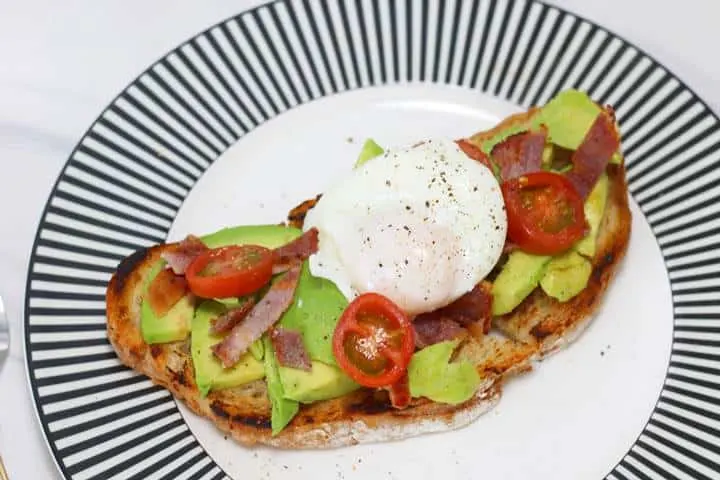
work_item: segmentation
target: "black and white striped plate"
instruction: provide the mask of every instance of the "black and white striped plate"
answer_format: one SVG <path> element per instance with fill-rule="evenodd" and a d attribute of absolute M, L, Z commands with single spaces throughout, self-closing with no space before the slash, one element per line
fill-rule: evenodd
<path fill-rule="evenodd" d="M 38 231 L 28 274 L 25 341 L 30 382 L 42 430 L 63 477 L 70 479 L 369 478 L 651 478 L 720 478 L 720 129 L 716 115 L 677 78 L 643 52 L 591 22 L 536 1 L 450 0 L 431 2 L 385 0 L 331 1 L 280 0 L 242 13 L 197 35 L 148 68 L 109 105 L 78 143 L 51 194 Z M 337 451 L 292 453 L 240 447 L 173 401 L 169 394 L 120 364 L 106 339 L 103 289 L 119 261 L 134 250 L 190 232 L 203 233 L 231 224 L 280 221 L 292 205 L 319 192 L 349 167 L 365 135 L 386 144 L 408 142 L 431 135 L 462 136 L 487 127 L 505 115 L 542 102 L 563 88 L 576 87 L 615 107 L 624 139 L 633 210 L 633 236 L 627 259 L 597 319 L 574 346 L 544 362 L 536 371 L 509 384 L 499 406 L 466 429 L 389 444 L 358 446 Z"/>

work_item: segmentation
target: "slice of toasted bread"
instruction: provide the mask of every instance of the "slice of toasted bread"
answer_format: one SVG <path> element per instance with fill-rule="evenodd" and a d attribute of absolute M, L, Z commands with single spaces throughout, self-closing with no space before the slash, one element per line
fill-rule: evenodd
<path fill-rule="evenodd" d="M 360 390 L 339 398 L 301 406 L 300 411 L 282 432 L 272 437 L 270 426 L 270 405 L 264 381 L 260 380 L 235 388 L 213 391 L 205 398 L 201 397 L 195 382 L 188 341 L 150 346 L 143 341 L 139 328 L 141 299 L 144 280 L 166 246 L 158 246 L 137 252 L 123 261 L 110 281 L 107 292 L 107 320 L 108 336 L 120 359 L 124 364 L 146 375 L 154 382 L 164 387 L 196 413 L 209 419 L 220 429 L 244 445 L 264 444 L 282 448 L 311 449 L 336 447 L 360 443 L 396 440 L 432 432 L 445 431 L 470 424 L 499 401 L 503 380 L 512 375 L 531 370 L 533 360 L 571 342 L 590 320 L 600 303 L 604 293 L 625 253 L 629 239 L 630 223 L 624 167 L 618 164 L 608 168 L 610 183 L 608 202 L 600 231 L 590 282 L 585 290 L 567 303 L 558 302 L 537 289 L 514 311 L 495 320 L 496 331 L 480 339 L 471 338 L 460 347 L 457 355 L 470 360 L 475 364 L 484 381 L 476 396 L 459 406 L 435 403 L 425 399 L 415 399 L 407 409 L 399 410 L 393 408 L 385 391 Z M 470 141 L 477 144 L 497 131 L 530 118 L 536 109 L 506 119 L 494 129 L 471 137 Z M 301 227 L 306 211 L 316 203 L 316 199 L 305 202 L 290 213 L 288 222 Z"/>

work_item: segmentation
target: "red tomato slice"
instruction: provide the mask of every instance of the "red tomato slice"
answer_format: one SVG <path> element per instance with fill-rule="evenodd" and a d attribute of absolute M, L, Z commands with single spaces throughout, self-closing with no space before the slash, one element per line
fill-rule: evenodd
<path fill-rule="evenodd" d="M 491 166 L 489 157 L 478 147 L 466 140 L 462 139 L 456 141 L 457 144 L 462 151 L 469 157 L 483 164 L 492 171 L 493 170 Z"/>
<path fill-rule="evenodd" d="M 392 385 L 404 375 L 414 349 L 414 338 L 410 319 L 399 307 L 385 296 L 375 293 L 367 293 L 359 296 L 351 302 L 341 316 L 334 332 L 333 341 L 333 353 L 340 367 L 358 384 L 368 387 L 380 387 Z"/>
<path fill-rule="evenodd" d="M 258 290 L 268 283 L 272 276 L 273 254 L 270 249 L 256 245 L 242 245 L 211 249 L 199 256 L 186 268 L 186 277 L 190 289 L 195 295 L 205 298 L 218 298 L 237 297 L 250 294 Z"/>
<path fill-rule="evenodd" d="M 532 254 L 553 255 L 568 249 L 585 235 L 588 226 L 584 214 L 584 206 L 582 198 L 569 180 L 563 175 L 546 171 L 527 174 L 504 182 L 501 187 L 507 211 L 508 223 L 508 239 L 521 249 Z"/>

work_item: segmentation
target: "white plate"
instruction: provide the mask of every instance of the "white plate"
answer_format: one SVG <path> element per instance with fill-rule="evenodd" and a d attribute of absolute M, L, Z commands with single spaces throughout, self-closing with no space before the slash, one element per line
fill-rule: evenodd
<path fill-rule="evenodd" d="M 716 143 L 720 140 L 717 117 L 678 80 L 642 52 L 590 22 L 537 2 L 385 2 L 276 2 L 239 15 L 198 35 L 150 67 L 104 111 L 75 149 L 51 196 L 38 233 L 29 273 L 26 338 L 31 385 L 47 442 L 65 478 L 112 478 L 480 478 L 717 478 L 720 467 L 720 289 L 718 233 L 720 213 Z M 143 377 L 121 366 L 105 337 L 104 287 L 118 261 L 139 247 L 236 224 L 282 221 L 290 207 L 321 192 L 351 166 L 363 140 L 371 136 L 384 145 L 402 144 L 431 136 L 461 137 L 491 126 L 506 115 L 543 102 L 567 86 L 583 89 L 600 101 L 615 106 L 623 135 L 632 196 L 633 232 L 627 258 L 596 319 L 573 347 L 546 360 L 533 372 L 509 383 L 498 406 L 466 429 L 396 442 L 317 452 L 283 452 L 239 447 Z"/>

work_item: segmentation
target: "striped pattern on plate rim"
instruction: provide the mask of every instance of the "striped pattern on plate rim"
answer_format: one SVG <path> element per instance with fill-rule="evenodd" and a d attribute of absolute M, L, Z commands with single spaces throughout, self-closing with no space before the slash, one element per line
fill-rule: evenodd
<path fill-rule="evenodd" d="M 653 229 L 665 259 L 673 293 L 675 329 L 668 375 L 656 408 L 642 434 L 616 466 L 608 465 L 608 478 L 716 478 L 720 467 L 720 254 L 720 134 L 717 117 L 684 84 L 645 53 L 593 23 L 540 2 L 491 0 L 423 2 L 384 0 L 345 2 L 294 0 L 269 3 L 211 27 L 159 60 L 127 87 L 98 118 L 73 151 L 50 196 L 37 235 L 29 269 L 26 305 L 26 350 L 31 385 L 42 426 L 57 463 L 66 478 L 215 479 L 226 476 L 201 447 L 181 417 L 169 393 L 120 365 L 104 335 L 104 289 L 116 264 L 133 250 L 163 241 L 180 206 L 195 182 L 223 151 L 256 126 L 297 105 L 338 92 L 377 85 L 419 81 L 443 83 L 484 91 L 526 107 L 544 102 L 561 89 L 574 86 L 615 107 L 623 133 L 631 191 Z"/>

